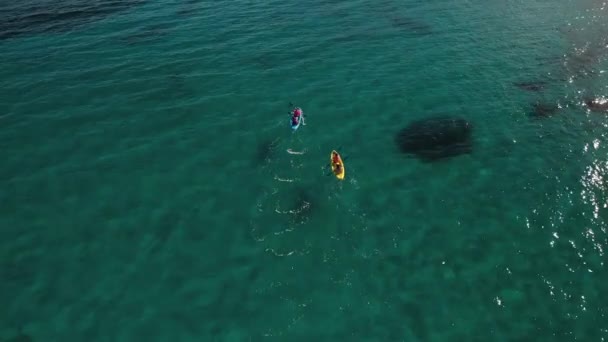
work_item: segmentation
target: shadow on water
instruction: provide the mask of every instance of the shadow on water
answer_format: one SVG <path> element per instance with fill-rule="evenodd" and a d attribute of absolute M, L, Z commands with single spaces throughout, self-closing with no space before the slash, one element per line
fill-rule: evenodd
<path fill-rule="evenodd" d="M 0 6 L 0 40 L 43 33 L 68 31 L 86 24 L 100 20 L 112 14 L 124 11 L 138 5 L 142 4 L 147 0 L 111 0 L 91 1 L 77 0 L 65 2 L 56 1 L 48 2 L 25 0 L 27 1 L 7 2 Z"/>

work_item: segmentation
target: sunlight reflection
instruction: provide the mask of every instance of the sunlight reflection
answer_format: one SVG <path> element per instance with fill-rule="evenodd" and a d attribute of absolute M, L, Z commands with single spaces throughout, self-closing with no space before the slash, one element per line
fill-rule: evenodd
<path fill-rule="evenodd" d="M 584 175 L 581 180 L 583 187 L 581 194 L 583 201 L 587 201 L 593 206 L 593 215 L 595 219 L 599 219 L 599 212 L 600 208 L 605 208 L 607 207 L 606 203 L 601 203 L 596 193 L 598 190 L 601 192 L 605 191 L 605 186 L 603 177 L 608 171 L 608 162 L 602 162 L 595 160 L 592 165 L 588 166 Z"/>

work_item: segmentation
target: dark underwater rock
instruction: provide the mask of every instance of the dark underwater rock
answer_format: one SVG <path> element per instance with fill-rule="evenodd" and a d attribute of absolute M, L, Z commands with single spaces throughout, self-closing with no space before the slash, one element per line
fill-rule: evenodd
<path fill-rule="evenodd" d="M 147 42 L 162 38 L 169 34 L 174 25 L 167 23 L 156 23 L 144 27 L 140 30 L 127 36 L 120 38 L 123 42 L 132 45 Z"/>
<path fill-rule="evenodd" d="M 6 340 L 5 342 L 33 342 L 33 339 L 28 335 L 23 333 L 21 329 L 19 329 L 18 335 L 17 335 Z"/>
<path fill-rule="evenodd" d="M 533 91 L 537 92 L 543 90 L 546 84 L 546 82 L 542 81 L 533 81 L 529 82 L 518 82 L 514 84 L 519 88 L 524 90 Z"/>
<path fill-rule="evenodd" d="M 553 104 L 543 103 L 538 102 L 538 103 L 533 104 L 532 112 L 531 112 L 530 116 L 537 118 L 544 118 L 552 116 L 559 110 L 559 106 L 557 104 Z"/>
<path fill-rule="evenodd" d="M 463 154 L 469 154 L 472 150 L 472 125 L 467 121 L 461 118 L 447 117 L 435 117 L 432 118 L 414 121 L 398 132 L 395 138 L 397 144 L 399 148 L 403 153 L 414 156 L 424 161 L 434 161 Z"/>
<path fill-rule="evenodd" d="M 183 17 L 196 15 L 199 11 L 199 7 L 198 6 L 200 5 L 201 1 L 197 0 L 185 0 L 181 2 L 180 7 L 177 12 L 177 15 Z"/>
<path fill-rule="evenodd" d="M 433 32 L 431 26 L 424 22 L 409 17 L 403 16 L 392 16 L 390 19 L 392 26 L 403 29 L 411 33 L 419 36 L 423 36 L 431 34 Z"/>
<path fill-rule="evenodd" d="M 33 340 L 27 335 L 22 334 L 9 339 L 5 342 L 33 342 Z"/>
<path fill-rule="evenodd" d="M 596 76 L 600 73 L 599 64 L 604 60 L 605 60 L 608 53 L 608 40 L 600 35 L 588 41 L 581 47 L 574 47 L 570 52 L 566 54 L 562 64 L 564 73 L 566 74 L 568 79 L 579 79 L 589 77 Z"/>
<path fill-rule="evenodd" d="M 590 111 L 599 112 L 608 112 L 608 99 L 600 98 L 585 98 L 584 101 L 585 104 Z"/>
<path fill-rule="evenodd" d="M 63 1 L 55 0 L 26 0 L 22 1 L 12 1 L 0 2 L 0 40 L 21 36 L 43 33 L 68 31 L 82 25 L 102 19 L 110 15 L 130 8 L 145 2 L 145 0 L 94 0 L 90 1 L 80 0 Z"/>

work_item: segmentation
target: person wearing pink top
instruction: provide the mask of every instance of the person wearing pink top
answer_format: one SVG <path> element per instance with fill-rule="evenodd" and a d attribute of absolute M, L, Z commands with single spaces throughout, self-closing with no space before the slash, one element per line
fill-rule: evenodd
<path fill-rule="evenodd" d="M 292 116 L 292 123 L 294 126 L 297 125 L 300 119 L 304 120 L 303 113 L 302 109 L 300 107 L 296 107 L 290 112 Z M 305 124 L 303 120 L 302 122 L 304 124 Z"/>

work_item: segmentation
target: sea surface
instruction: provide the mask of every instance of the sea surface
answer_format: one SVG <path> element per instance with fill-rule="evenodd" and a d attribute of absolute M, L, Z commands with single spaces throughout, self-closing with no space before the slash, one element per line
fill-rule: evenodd
<path fill-rule="evenodd" d="M 0 0 L 0 341 L 604 341 L 608 340 L 608 179 L 608 112 L 588 104 L 608 94 L 608 4 L 600 0 L 352 0 L 269 1 L 140 0 Z M 472 152 L 429 162 L 401 152 L 394 136 L 412 121 L 447 116 L 466 120 L 472 127 Z M 333 148 L 345 158 L 346 178 L 340 182 L 326 171 Z M 307 123 L 294 132 L 289 127 L 289 102 L 303 108 Z"/>

